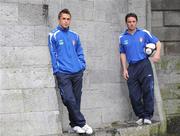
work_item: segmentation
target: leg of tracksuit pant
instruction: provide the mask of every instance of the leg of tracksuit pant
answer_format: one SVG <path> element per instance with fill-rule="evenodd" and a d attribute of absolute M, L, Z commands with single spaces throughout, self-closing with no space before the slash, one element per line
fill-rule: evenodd
<path fill-rule="evenodd" d="M 73 75 L 72 80 L 72 82 L 73 90 L 76 101 L 77 104 L 80 111 L 81 101 L 82 89 L 82 85 L 83 77 L 82 79 L 83 75 L 83 71 L 82 71 L 80 72 L 79 72 Z"/>
<path fill-rule="evenodd" d="M 70 127 L 79 126 L 81 127 L 85 125 L 85 121 L 84 117 L 81 113 L 77 104 L 76 101 L 73 91 L 71 77 L 72 79 L 72 75 L 64 74 L 59 74 L 57 75 L 58 85 L 60 89 L 60 92 L 62 99 L 63 102 L 65 106 L 66 106 L 69 113 L 70 124 L 72 126 Z"/>
<path fill-rule="evenodd" d="M 151 119 L 153 115 L 154 109 L 154 81 L 153 72 L 150 61 L 148 60 L 142 63 L 144 63 L 144 71 L 143 69 L 141 80 L 142 78 L 141 82 L 142 84 L 143 94 L 144 110 L 145 118 Z"/>
<path fill-rule="evenodd" d="M 128 86 L 130 99 L 131 101 L 132 107 L 137 117 L 138 116 L 139 118 L 143 118 L 144 114 L 144 107 L 142 101 L 142 92 L 139 81 L 138 80 L 136 76 L 137 70 L 139 69 L 136 69 L 136 66 L 130 66 L 128 69 L 129 77 L 128 82 L 127 80 Z"/>

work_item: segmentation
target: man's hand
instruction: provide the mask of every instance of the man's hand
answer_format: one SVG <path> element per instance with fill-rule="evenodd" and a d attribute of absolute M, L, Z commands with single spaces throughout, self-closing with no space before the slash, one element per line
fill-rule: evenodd
<path fill-rule="evenodd" d="M 125 70 L 123 70 L 123 76 L 125 80 L 128 80 L 129 76 L 127 69 Z"/>
<path fill-rule="evenodd" d="M 159 61 L 160 59 L 160 54 L 161 44 L 159 40 L 156 44 L 157 49 L 156 50 L 155 54 L 151 57 L 151 60 L 155 63 Z"/>
<path fill-rule="evenodd" d="M 155 53 L 151 58 L 151 60 L 155 63 L 157 63 L 160 59 L 160 55 Z"/>

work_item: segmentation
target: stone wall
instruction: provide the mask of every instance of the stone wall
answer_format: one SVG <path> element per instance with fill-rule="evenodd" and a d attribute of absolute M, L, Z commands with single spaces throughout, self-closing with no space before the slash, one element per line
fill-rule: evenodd
<path fill-rule="evenodd" d="M 161 62 L 156 65 L 156 68 L 160 85 L 161 92 L 163 99 L 164 107 L 168 123 L 168 132 L 173 133 L 179 133 L 180 131 L 180 77 L 180 25 L 180 1 L 178 0 L 152 0 L 152 29 L 153 33 L 159 37 L 163 45 L 163 49 Z"/>
<path fill-rule="evenodd" d="M 122 78 L 120 74 L 120 65 L 118 47 L 118 40 L 119 34 L 125 30 L 124 16 L 129 12 L 136 12 L 139 17 L 139 27 L 148 28 L 147 16 L 149 15 L 147 8 L 149 1 L 133 0 L 83 0 L 31 0 L 0 0 L 0 84 L 0 135 L 5 136 L 23 135 L 24 136 L 35 135 L 40 136 L 56 136 L 68 129 L 68 121 L 67 112 L 60 99 L 59 92 L 55 90 L 55 82 L 52 73 L 49 54 L 47 44 L 47 36 L 49 31 L 56 27 L 57 23 L 57 15 L 60 10 L 64 8 L 69 8 L 72 14 L 72 30 L 76 31 L 80 35 L 87 63 L 87 69 L 84 74 L 84 78 L 82 102 L 82 110 L 88 122 L 93 128 L 97 128 L 108 125 L 116 121 L 125 121 L 133 119 L 133 114 L 131 106 L 129 102 L 128 92 L 126 83 Z"/>
<path fill-rule="evenodd" d="M 62 132 L 59 113 L 57 97 L 56 92 L 54 88 L 54 79 L 51 73 L 48 48 L 47 47 L 47 35 L 49 30 L 48 21 L 47 23 L 48 17 L 45 13 L 45 9 L 44 4 L 49 4 L 42 1 L 31 1 L 1 0 L 0 3 L 0 68 L 0 136 L 16 136 L 43 135 L 47 135 L 58 134 Z"/>

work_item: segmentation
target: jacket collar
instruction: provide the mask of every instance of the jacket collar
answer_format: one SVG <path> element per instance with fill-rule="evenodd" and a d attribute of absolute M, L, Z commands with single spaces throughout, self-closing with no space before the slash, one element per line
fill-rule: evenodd
<path fill-rule="evenodd" d="M 127 30 L 123 33 L 126 35 L 131 33 L 128 32 L 128 29 L 125 29 Z M 137 27 L 136 30 L 133 34 L 134 34 L 138 31 L 140 31 L 139 27 L 138 29 Z"/>
<path fill-rule="evenodd" d="M 58 25 L 57 28 L 59 30 L 66 32 L 69 30 L 69 26 L 68 28 L 62 28 L 62 26 Z"/>

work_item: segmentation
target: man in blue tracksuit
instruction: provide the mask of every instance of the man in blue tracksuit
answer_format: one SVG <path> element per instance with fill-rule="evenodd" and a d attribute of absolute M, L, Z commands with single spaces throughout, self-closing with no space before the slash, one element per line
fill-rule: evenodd
<path fill-rule="evenodd" d="M 160 51 L 161 45 L 159 40 L 147 30 L 143 30 L 136 27 L 138 19 L 136 14 L 132 13 L 130 13 L 126 15 L 125 20 L 127 26 L 127 30 L 122 34 L 121 34 L 119 38 L 120 54 L 120 59 L 122 64 L 123 74 L 124 79 L 127 80 L 127 81 L 131 103 L 134 111 L 136 115 L 139 119 L 135 122 L 140 125 L 145 124 L 151 124 L 151 119 L 153 115 L 154 109 L 154 80 L 152 67 L 147 55 L 144 51 L 144 48 L 146 44 L 150 43 L 154 43 L 156 46 L 156 52 L 151 58 L 153 62 L 157 62 L 160 58 Z M 126 64 L 126 60 L 129 64 L 128 69 L 126 65 Z"/>
<path fill-rule="evenodd" d="M 63 103 L 67 108 L 69 115 L 70 125 L 75 132 L 78 133 L 83 133 L 92 134 L 93 130 L 90 126 L 86 124 L 86 121 L 83 115 L 80 111 L 81 97 L 82 91 L 82 82 L 83 72 L 86 68 L 86 64 L 83 51 L 79 37 L 77 34 L 69 29 L 70 24 L 71 20 L 71 15 L 68 9 L 64 9 L 59 12 L 58 16 L 58 20 L 59 24 L 56 29 L 54 29 L 50 34 L 49 32 L 48 43 L 49 49 L 51 57 L 53 72 L 54 76 L 55 75 L 58 82 L 58 88 L 59 88 Z"/>

